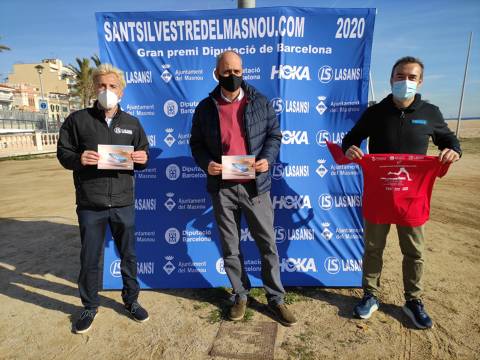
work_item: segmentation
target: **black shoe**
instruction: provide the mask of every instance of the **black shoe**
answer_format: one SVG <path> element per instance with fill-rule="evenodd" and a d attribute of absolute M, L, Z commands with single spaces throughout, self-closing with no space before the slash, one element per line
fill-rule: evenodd
<path fill-rule="evenodd" d="M 431 319 L 425 310 L 422 301 L 418 299 L 413 300 L 406 301 L 406 302 L 402 309 L 406 315 L 410 318 L 417 328 L 422 329 L 433 328 L 433 323 Z"/>
<path fill-rule="evenodd" d="M 148 320 L 149 316 L 147 310 L 142 307 L 137 301 L 134 301 L 133 303 L 129 305 L 125 305 L 125 307 L 129 312 L 133 319 L 138 322 L 144 322 Z"/>
<path fill-rule="evenodd" d="M 84 309 L 84 310 L 75 324 L 74 332 L 78 334 L 82 334 L 87 332 L 90 329 L 94 319 L 97 313 L 97 309 Z"/>

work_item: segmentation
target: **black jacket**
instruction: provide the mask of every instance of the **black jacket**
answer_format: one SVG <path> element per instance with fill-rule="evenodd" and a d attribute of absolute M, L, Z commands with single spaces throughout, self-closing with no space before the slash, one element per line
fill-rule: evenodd
<path fill-rule="evenodd" d="M 421 96 L 416 93 L 414 101 L 408 108 L 401 110 L 396 107 L 390 94 L 379 103 L 370 107 L 364 112 L 359 120 L 343 139 L 342 146 L 344 152 L 352 145 L 359 146 L 363 139 L 369 138 L 369 153 L 389 153 L 426 154 L 430 137 L 440 150 L 449 148 L 461 154 L 460 144 L 453 132 L 449 129 L 438 107 L 421 100 Z"/>
<path fill-rule="evenodd" d="M 66 169 L 73 170 L 73 176 L 76 193 L 76 204 L 82 207 L 97 208 L 118 207 L 132 205 L 134 201 L 134 172 L 127 170 L 98 170 L 96 166 L 83 166 L 80 161 L 81 154 L 86 150 L 97 151 L 97 144 L 133 145 L 135 151 L 142 150 L 148 151 L 148 141 L 144 131 L 138 119 L 119 109 L 113 119 L 109 128 L 105 120 L 105 114 L 95 104 L 93 107 L 77 111 L 68 116 L 61 128 L 57 148 L 57 158 Z M 147 165 L 135 164 L 135 170 L 143 170 Z"/>
<path fill-rule="evenodd" d="M 270 166 L 275 162 L 279 151 L 282 135 L 279 128 L 278 120 L 272 107 L 266 97 L 261 94 L 253 87 L 243 82 L 242 87 L 247 98 L 247 102 L 244 113 L 244 123 L 248 154 L 255 155 L 256 160 L 266 159 Z M 217 86 L 207 97 L 201 101 L 195 110 L 192 122 L 190 145 L 193 156 L 196 162 L 207 174 L 207 191 L 212 192 L 218 192 L 221 184 L 221 176 L 212 176 L 207 173 L 208 165 L 212 160 L 221 164 L 222 149 L 220 123 L 216 100 L 220 94 L 220 86 Z M 257 193 L 261 194 L 270 190 L 271 184 L 270 172 L 256 173 L 256 183 Z"/>

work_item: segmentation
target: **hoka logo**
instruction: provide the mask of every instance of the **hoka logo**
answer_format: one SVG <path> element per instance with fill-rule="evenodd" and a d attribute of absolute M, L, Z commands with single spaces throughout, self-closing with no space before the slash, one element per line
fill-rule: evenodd
<path fill-rule="evenodd" d="M 300 66 L 281 65 L 277 66 L 272 66 L 271 79 L 275 79 L 275 78 L 287 80 L 311 80 L 310 72 L 308 66 Z"/>
<path fill-rule="evenodd" d="M 286 209 L 288 210 L 293 209 L 312 208 L 309 195 L 288 195 L 286 196 L 273 196 L 272 203 L 274 209 Z"/>
<path fill-rule="evenodd" d="M 307 131 L 296 131 L 284 130 L 286 131 L 282 131 L 282 143 L 285 144 L 298 144 L 296 145 L 305 144 L 309 144 Z"/>
<path fill-rule="evenodd" d="M 317 272 L 317 269 L 315 261 L 313 258 L 282 258 L 280 265 L 281 272 Z"/>

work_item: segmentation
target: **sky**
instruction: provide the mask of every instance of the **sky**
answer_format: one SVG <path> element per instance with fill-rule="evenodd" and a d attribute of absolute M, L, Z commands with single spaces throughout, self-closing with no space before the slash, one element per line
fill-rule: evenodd
<path fill-rule="evenodd" d="M 423 97 L 439 107 L 446 118 L 457 118 L 467 53 L 469 34 L 474 31 L 464 100 L 462 117 L 480 117 L 480 0 L 335 0 L 256 0 L 256 7 L 286 6 L 341 8 L 377 8 L 371 66 L 375 96 L 377 101 L 390 93 L 389 78 L 392 64 L 399 58 L 408 55 L 418 57 L 425 63 L 425 77 L 421 92 Z M 56 0 L 0 0 L 0 43 L 12 49 L 0 53 L 0 83 L 11 73 L 13 63 L 36 63 L 45 58 L 59 58 L 66 64 L 73 64 L 76 57 L 88 57 L 99 53 L 94 12 L 199 10 L 237 8 L 237 0 L 86 0 L 78 1 Z"/>

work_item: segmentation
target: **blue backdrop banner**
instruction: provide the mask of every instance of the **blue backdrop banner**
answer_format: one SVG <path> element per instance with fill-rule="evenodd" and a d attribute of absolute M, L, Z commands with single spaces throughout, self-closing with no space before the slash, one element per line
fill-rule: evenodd
<path fill-rule="evenodd" d="M 138 259 L 138 275 L 142 288 L 185 288 L 230 286 L 223 265 L 217 231 L 206 186 L 206 176 L 191 158 L 189 142 L 192 115 L 196 106 L 218 84 L 214 75 L 216 56 L 227 49 L 235 50 L 243 57 L 244 79 L 269 98 L 278 116 L 283 136 L 279 159 L 271 168 L 273 186 L 271 192 L 275 215 L 275 231 L 284 285 L 361 286 L 363 231 L 361 208 L 362 177 L 357 165 L 336 165 L 328 152 L 326 141 L 340 143 L 344 135 L 355 123 L 367 105 L 369 69 L 376 9 L 339 9 L 275 7 L 269 8 L 173 12 L 96 13 L 101 61 L 111 63 L 125 71 L 127 86 L 121 104 L 123 109 L 140 119 L 148 136 L 151 150 L 149 168 L 136 174 L 136 244 Z M 241 246 L 252 285 L 261 286 L 259 253 L 246 224 L 241 227 Z M 105 289 L 122 288 L 118 253 L 109 233 L 105 247 L 103 280 Z"/>

